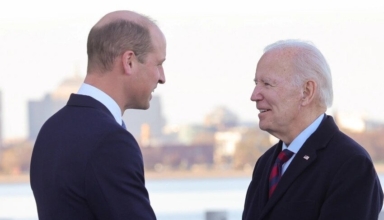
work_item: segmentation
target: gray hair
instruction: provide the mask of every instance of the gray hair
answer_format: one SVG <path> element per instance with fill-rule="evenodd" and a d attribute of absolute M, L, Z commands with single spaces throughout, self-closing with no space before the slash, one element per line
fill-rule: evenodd
<path fill-rule="evenodd" d="M 319 99 L 320 103 L 328 107 L 332 107 L 333 98 L 332 77 L 330 68 L 325 58 L 321 52 L 310 42 L 298 40 L 286 40 L 278 41 L 268 46 L 264 49 L 264 53 L 267 53 L 269 51 L 279 49 L 285 49 L 289 48 L 298 49 L 293 59 L 293 64 L 297 71 L 293 80 L 294 86 L 301 86 L 305 81 L 310 80 L 314 80 L 318 84 L 317 91 L 319 95 Z"/>

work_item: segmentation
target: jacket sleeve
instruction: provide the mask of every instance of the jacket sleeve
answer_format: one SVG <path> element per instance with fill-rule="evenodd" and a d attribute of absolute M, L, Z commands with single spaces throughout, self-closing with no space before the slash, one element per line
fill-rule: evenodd
<path fill-rule="evenodd" d="M 98 147 L 87 166 L 87 176 L 85 179 L 85 189 L 87 197 L 87 201 L 92 211 L 97 219 L 120 220 L 132 219 L 143 220 L 152 220 L 156 219 L 154 212 L 150 204 L 148 193 L 145 187 L 143 161 L 140 149 L 134 138 L 124 130 L 105 136 Z"/>
<path fill-rule="evenodd" d="M 321 209 L 319 220 L 327 220 L 331 219 L 346 220 L 371 220 L 378 219 L 383 203 L 383 193 L 380 182 L 372 162 L 370 159 L 362 155 L 358 155 L 351 158 L 345 163 L 343 164 L 332 182 L 326 194 L 324 203 Z"/>
<path fill-rule="evenodd" d="M 258 159 L 255 165 L 252 176 L 252 179 L 248 187 L 245 199 L 245 201 L 242 215 L 242 219 L 245 219 L 249 218 L 250 213 L 249 215 L 250 210 L 254 209 L 256 208 L 251 206 L 253 205 L 254 206 L 252 201 L 254 198 L 255 191 L 258 185 L 259 184 L 256 184 L 254 179 L 256 176 L 255 174 L 259 165 L 259 163 L 260 159 Z M 257 181 L 259 181 L 258 179 Z"/>

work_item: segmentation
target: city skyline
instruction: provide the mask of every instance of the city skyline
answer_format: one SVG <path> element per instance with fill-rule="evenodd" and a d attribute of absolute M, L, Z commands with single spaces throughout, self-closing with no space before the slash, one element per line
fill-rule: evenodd
<path fill-rule="evenodd" d="M 324 54 L 332 70 L 335 100 L 330 112 L 337 110 L 384 121 L 383 106 L 380 96 L 384 91 L 382 86 L 384 69 L 383 57 L 384 40 L 384 2 L 367 1 L 364 5 L 353 3 L 347 5 L 330 1 L 308 5 L 303 1 L 276 4 L 270 3 L 257 3 L 255 8 L 250 1 L 239 1 L 236 5 L 214 1 L 210 2 L 198 1 L 193 4 L 149 1 L 140 2 L 112 1 L 107 5 L 92 1 L 91 11 L 86 3 L 55 5 L 47 1 L 37 0 L 32 3 L 25 1 L 23 9 L 19 9 L 19 4 L 11 2 L 0 10 L 1 25 L 0 34 L 0 89 L 2 93 L 2 138 L 27 137 L 27 101 L 41 99 L 44 95 L 53 91 L 62 81 L 71 76 L 77 71 L 83 79 L 86 71 L 86 40 L 89 30 L 96 21 L 107 12 L 119 9 L 132 10 L 149 15 L 155 19 L 167 38 L 167 59 L 164 64 L 166 79 L 166 83 L 157 87 L 154 94 L 161 96 L 164 115 L 169 124 L 203 123 L 204 117 L 217 106 L 226 106 L 238 116 L 241 121 L 258 121 L 255 104 L 249 100 L 254 85 L 253 80 L 256 64 L 265 46 L 278 40 L 292 38 L 312 41 Z M 166 6 L 171 4 L 177 11 Z M 48 10 L 40 7 L 43 3 Z"/>
<path fill-rule="evenodd" d="M 71 93 L 76 93 L 82 82 L 82 80 L 77 71 L 74 76 L 64 79 L 55 90 L 45 94 L 40 99 L 32 100 L 28 100 L 28 131 L 27 135 L 29 140 L 35 140 L 40 129 L 43 123 L 58 110 L 64 107 Z M 154 94 L 150 102 L 151 107 L 146 111 L 129 109 L 124 112 L 123 119 L 127 125 L 127 129 L 131 132 L 134 137 L 140 140 L 143 132 L 143 126 L 147 126 L 151 135 L 151 137 L 156 139 L 168 132 L 161 129 L 169 130 L 178 130 L 180 126 L 166 126 L 169 125 L 164 117 L 161 102 L 161 96 Z M 205 113 L 201 122 L 190 124 L 185 124 L 181 127 L 188 126 L 193 126 L 197 125 L 204 126 L 216 126 L 220 123 L 230 123 L 227 125 L 235 126 L 250 125 L 251 121 L 243 121 L 239 123 L 238 116 L 225 106 L 217 106 L 206 113 Z M 334 116 L 341 128 L 346 128 L 358 132 L 363 132 L 366 128 L 366 123 L 375 123 L 372 121 L 366 121 L 361 117 L 362 115 L 345 114 L 344 112 L 331 112 L 330 114 Z M 0 92 L 0 118 L 1 116 L 1 90 Z"/>
<path fill-rule="evenodd" d="M 67 101 L 72 93 L 76 93 L 81 86 L 82 80 L 77 73 L 72 77 L 67 78 L 61 82 L 59 86 L 55 90 L 45 94 L 41 99 L 28 100 L 28 140 L 34 141 L 36 138 L 40 129 L 44 122 L 56 112 L 65 106 Z M 164 129 L 170 131 L 179 128 L 173 127 L 166 128 L 166 120 L 164 117 L 161 102 L 161 96 L 154 94 L 151 99 L 150 104 L 151 107 L 145 111 L 129 109 L 124 112 L 123 119 L 125 121 L 127 128 L 134 137 L 139 141 L 143 136 L 142 131 L 148 133 L 149 137 L 154 139 L 154 140 L 162 138 L 166 132 L 161 131 Z M 223 123 L 233 126 L 237 125 L 238 119 L 237 121 L 238 116 L 233 114 L 231 111 L 224 106 L 220 106 L 204 115 L 204 120 L 200 124 L 208 127 L 217 125 Z"/>

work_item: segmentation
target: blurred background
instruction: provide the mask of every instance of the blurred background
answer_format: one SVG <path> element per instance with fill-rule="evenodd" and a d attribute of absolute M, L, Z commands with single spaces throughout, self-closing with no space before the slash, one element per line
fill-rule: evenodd
<path fill-rule="evenodd" d="M 151 201 L 159 220 L 183 219 L 188 220 L 240 219 L 245 196 L 255 162 L 262 153 L 277 141 L 259 129 L 256 106 L 250 99 L 254 84 L 253 80 L 257 62 L 266 46 L 278 40 L 291 38 L 311 41 L 322 51 L 332 69 L 334 90 L 334 104 L 327 113 L 334 116 L 340 128 L 365 147 L 374 161 L 380 173 L 384 171 L 384 103 L 382 99 L 384 92 L 384 1 L 344 2 L 327 1 L 313 2 L 296 0 L 290 1 L 250 1 L 240 0 L 235 2 L 211 1 L 157 1 L 153 0 L 131 1 L 113 0 L 107 1 L 74 1 L 58 2 L 41 0 L 23 1 L 9 1 L 0 8 L 0 208 L 0 219 L 28 220 L 37 219 L 36 207 L 29 185 L 29 164 L 34 142 L 40 128 L 45 120 L 66 104 L 70 94 L 77 91 L 85 76 L 87 60 L 86 49 L 87 35 L 93 25 L 106 13 L 116 10 L 131 10 L 145 14 L 155 19 L 167 38 L 167 59 L 164 65 L 167 83 L 156 88 L 148 111 L 127 110 L 123 116 L 128 129 L 136 138 L 142 149 L 146 171 L 146 181 Z"/>

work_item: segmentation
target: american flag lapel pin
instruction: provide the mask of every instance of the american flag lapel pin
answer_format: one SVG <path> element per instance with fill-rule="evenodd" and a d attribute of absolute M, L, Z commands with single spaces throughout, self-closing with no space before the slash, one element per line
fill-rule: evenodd
<path fill-rule="evenodd" d="M 303 158 L 306 160 L 308 160 L 310 157 L 307 155 L 306 154 Z"/>

